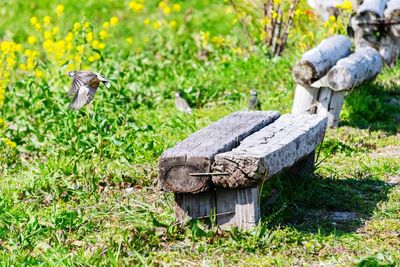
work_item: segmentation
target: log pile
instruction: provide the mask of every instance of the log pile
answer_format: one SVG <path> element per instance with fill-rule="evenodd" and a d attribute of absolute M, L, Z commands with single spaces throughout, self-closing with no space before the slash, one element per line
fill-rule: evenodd
<path fill-rule="evenodd" d="M 381 72 L 382 66 L 382 62 L 381 57 L 375 49 L 367 46 L 358 49 L 352 54 L 350 49 L 352 44 L 349 38 L 339 35 L 324 40 L 318 47 L 305 53 L 299 62 L 293 67 L 293 77 L 297 84 L 292 110 L 292 114 L 300 114 L 304 113 L 326 115 L 328 118 L 328 126 L 333 128 L 338 126 L 339 119 L 344 100 L 345 92 L 373 79 Z"/>

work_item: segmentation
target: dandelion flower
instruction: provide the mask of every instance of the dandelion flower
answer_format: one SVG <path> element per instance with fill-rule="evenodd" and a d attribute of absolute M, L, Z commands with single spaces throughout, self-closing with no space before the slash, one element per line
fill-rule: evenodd
<path fill-rule="evenodd" d="M 117 16 L 116 18 L 115 16 L 110 19 L 110 24 L 114 26 L 118 24 L 119 20 Z"/>
<path fill-rule="evenodd" d="M 51 17 L 49 16 L 45 16 L 43 19 L 44 25 L 48 26 L 49 25 L 51 24 Z"/>
<path fill-rule="evenodd" d="M 29 44 L 35 44 L 37 40 L 35 36 L 29 36 L 27 40 Z"/>
<path fill-rule="evenodd" d="M 176 13 L 177 12 L 181 11 L 181 5 L 179 4 L 175 4 L 173 5 L 173 9 Z"/>
<path fill-rule="evenodd" d="M 64 5 L 57 5 L 56 8 L 56 13 L 59 17 L 64 11 Z"/>

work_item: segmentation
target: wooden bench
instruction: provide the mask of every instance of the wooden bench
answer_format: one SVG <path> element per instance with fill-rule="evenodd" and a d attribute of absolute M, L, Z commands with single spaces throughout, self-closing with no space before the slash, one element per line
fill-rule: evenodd
<path fill-rule="evenodd" d="M 350 90 L 365 82 L 374 79 L 381 72 L 382 66 L 382 60 L 380 55 L 375 49 L 368 47 L 359 48 L 353 54 L 350 49 L 352 44 L 349 38 L 341 35 L 337 35 L 325 40 L 315 48 L 305 53 L 299 62 L 293 67 L 293 77 L 297 84 L 292 109 L 292 114 L 300 114 L 305 113 L 326 115 L 328 118 L 328 126 L 333 128 L 338 126 L 339 119 L 345 96 L 345 92 Z"/>
<path fill-rule="evenodd" d="M 278 112 L 268 111 L 257 111 L 253 112 L 236 112 L 195 133 L 162 154 L 159 160 L 159 184 L 162 190 L 175 193 L 175 214 L 178 221 L 183 222 L 188 218 L 211 218 L 215 216 L 215 220 L 223 229 L 233 226 L 248 229 L 255 226 L 260 218 L 259 187 L 262 182 L 285 169 L 291 169 L 296 175 L 301 176 L 312 171 L 314 163 L 314 152 L 318 144 L 322 141 L 327 121 L 326 117 L 308 114 L 280 116 Z"/>
<path fill-rule="evenodd" d="M 362 4 L 357 8 L 356 13 L 351 19 L 350 22 L 351 35 L 354 35 L 356 48 L 367 47 L 365 46 L 372 47 L 378 50 L 386 63 L 390 66 L 394 66 L 399 56 L 400 42 L 400 0 L 378 0 L 364 0 Z"/>

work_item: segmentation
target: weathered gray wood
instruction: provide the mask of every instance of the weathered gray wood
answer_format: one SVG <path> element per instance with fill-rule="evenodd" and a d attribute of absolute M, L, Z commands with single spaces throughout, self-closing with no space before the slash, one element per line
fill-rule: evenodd
<path fill-rule="evenodd" d="M 257 225 L 260 218 L 260 214 L 259 191 L 258 187 L 251 187 L 253 188 L 235 189 L 224 189 L 218 188 L 216 191 L 217 221 L 221 229 L 227 229 L 231 227 L 238 227 L 242 229 L 249 229 Z"/>
<path fill-rule="evenodd" d="M 354 36 L 356 48 L 368 47 L 379 48 L 379 38 L 378 34 L 380 27 L 379 20 L 383 18 L 387 0 L 364 0 L 357 10 L 357 15 L 353 16 L 350 23 L 352 28 L 354 32 Z"/>
<path fill-rule="evenodd" d="M 209 218 L 212 213 L 216 211 L 215 198 L 215 191 L 211 191 L 198 193 L 197 194 L 185 193 L 174 193 L 175 201 L 174 210 L 176 219 L 182 223 L 191 218 Z"/>
<path fill-rule="evenodd" d="M 356 11 L 362 3 L 364 1 L 362 0 L 351 0 L 352 4 L 353 10 Z"/>
<path fill-rule="evenodd" d="M 308 3 L 310 7 L 314 9 L 317 14 L 325 21 L 327 21 L 328 20 L 330 16 L 337 16 L 338 14 L 338 10 L 337 5 L 342 4 L 343 0 L 308 0 Z"/>
<path fill-rule="evenodd" d="M 335 67 L 330 70 L 327 75 L 327 80 L 329 84 L 330 88 L 336 91 L 344 90 L 348 90 L 353 88 L 365 82 L 373 79 L 381 72 L 382 68 L 382 60 L 380 54 L 373 48 L 368 47 L 364 47 L 359 49 L 348 57 L 338 61 Z"/>
<path fill-rule="evenodd" d="M 332 90 L 328 87 L 323 87 L 321 88 L 320 88 L 318 100 L 317 114 L 323 116 L 327 116 L 329 111 L 329 105 L 330 103 Z"/>
<path fill-rule="evenodd" d="M 195 133 L 176 145 L 175 147 L 164 152 L 159 159 L 158 165 L 159 169 L 159 186 L 166 191 L 170 191 L 180 193 L 193 193 L 206 191 L 212 188 L 211 177 L 207 175 L 199 176 L 191 176 L 190 173 L 209 173 L 215 155 L 219 153 L 229 151 L 233 148 L 239 145 L 240 141 L 262 128 L 271 123 L 279 117 L 279 113 L 272 111 L 268 112 L 256 111 L 250 112 L 236 112 L 218 121 Z"/>
<path fill-rule="evenodd" d="M 222 172 L 229 173 L 229 175 L 217 175 L 213 176 L 213 183 L 219 187 L 230 188 L 241 188 L 250 187 L 258 184 L 264 179 L 272 176 L 286 168 L 291 166 L 311 153 L 322 140 L 325 130 L 327 122 L 327 118 L 322 116 L 306 114 L 298 115 L 283 115 L 273 123 L 245 139 L 239 146 L 231 151 L 219 154 L 215 157 L 215 161 L 212 168 L 213 172 Z"/>
<path fill-rule="evenodd" d="M 323 41 L 315 48 L 305 53 L 302 57 L 299 63 L 296 64 L 293 69 L 293 75 L 294 79 L 297 83 L 302 85 L 306 87 L 310 85 L 321 78 L 335 65 L 337 61 L 349 55 L 352 44 L 351 40 L 347 37 L 342 35 L 337 35 L 326 39 Z"/>
<path fill-rule="evenodd" d="M 317 99 L 319 89 L 309 86 L 304 87 L 304 86 L 298 84 L 295 90 L 295 94 L 292 109 L 292 114 L 296 115 L 306 113 L 310 114 L 314 114 L 316 109 L 317 104 L 316 103 L 316 97 Z"/>
<path fill-rule="evenodd" d="M 400 44 L 400 0 L 392 0 L 387 3 L 387 8 L 384 13 L 385 17 L 386 26 L 384 32 L 382 33 L 382 37 L 380 46 L 379 51 L 383 58 L 386 63 L 390 66 L 394 66 L 399 56 Z"/>
<path fill-rule="evenodd" d="M 333 128 L 337 128 L 339 123 L 340 115 L 343 106 L 345 95 L 344 91 L 333 91 L 331 96 L 331 100 L 329 105 L 328 120 L 328 127 Z"/>

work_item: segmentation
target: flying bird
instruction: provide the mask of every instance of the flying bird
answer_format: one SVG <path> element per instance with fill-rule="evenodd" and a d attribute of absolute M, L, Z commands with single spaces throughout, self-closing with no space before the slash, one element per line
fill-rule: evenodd
<path fill-rule="evenodd" d="M 183 112 L 185 112 L 191 114 L 192 112 L 192 110 L 187 102 L 184 98 L 182 98 L 179 92 L 176 92 L 175 95 L 175 105 L 177 109 Z"/>
<path fill-rule="evenodd" d="M 249 110 L 259 110 L 261 109 L 261 105 L 259 99 L 258 101 L 257 92 L 255 90 L 251 90 L 250 94 L 249 105 Z"/>
<path fill-rule="evenodd" d="M 93 101 L 95 95 L 101 82 L 108 88 L 110 87 L 110 81 L 98 73 L 86 71 L 72 71 L 67 73 L 68 77 L 74 78 L 72 84 L 68 93 L 68 96 L 71 97 L 74 95 L 72 102 L 69 107 L 72 109 L 79 109 Z"/>

